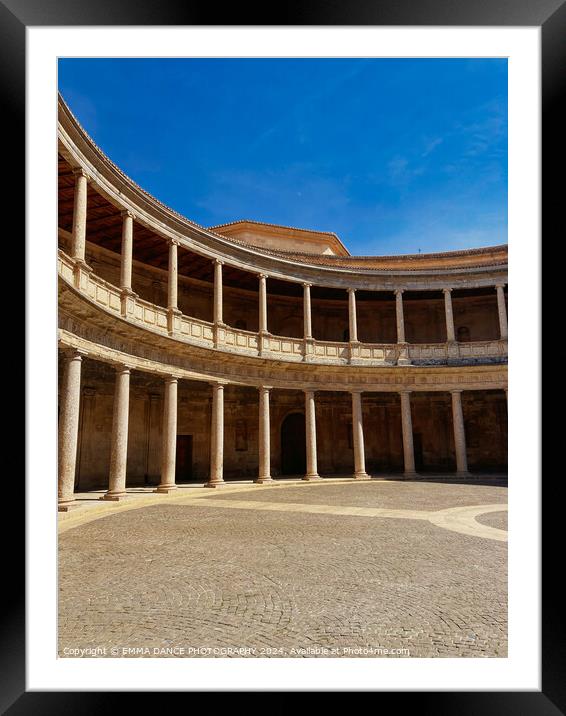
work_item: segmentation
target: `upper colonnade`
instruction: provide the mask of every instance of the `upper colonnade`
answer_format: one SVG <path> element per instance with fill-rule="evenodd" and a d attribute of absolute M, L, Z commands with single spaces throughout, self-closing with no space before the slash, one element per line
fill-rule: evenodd
<path fill-rule="evenodd" d="M 380 366 L 505 361 L 507 353 L 507 313 L 504 290 L 507 280 L 506 247 L 400 257 L 360 257 L 299 254 L 251 246 L 191 222 L 153 198 L 124 175 L 86 135 L 61 98 L 59 104 L 59 152 L 74 174 L 73 213 L 68 252 L 60 251 L 59 270 L 61 277 L 88 298 L 96 297 L 97 304 L 152 331 L 160 332 L 190 344 L 282 361 L 309 361 L 322 364 Z M 88 192 L 89 184 L 114 207 L 121 223 L 120 270 L 119 285 L 111 285 L 93 272 L 85 260 Z M 151 304 L 137 297 L 132 285 L 134 221 L 160 239 L 167 256 L 167 308 Z M 456 336 L 452 303 L 453 290 L 490 290 L 497 299 L 498 334 L 489 340 L 461 343 Z M 178 305 L 179 247 L 213 264 L 213 320 L 208 322 L 184 315 Z M 415 344 L 409 343 L 405 334 L 404 294 L 408 291 L 443 292 L 446 341 Z M 223 273 L 227 268 L 245 271 L 256 276 L 259 299 L 258 331 L 247 331 L 226 325 L 223 318 Z M 356 294 L 360 292 L 389 292 L 394 295 L 396 342 L 372 343 L 359 340 Z M 303 304 L 303 334 L 301 338 L 273 335 L 268 330 L 267 286 L 271 280 L 288 282 L 301 289 Z M 321 341 L 313 338 L 311 288 L 348 291 L 348 335 L 343 341 Z"/>

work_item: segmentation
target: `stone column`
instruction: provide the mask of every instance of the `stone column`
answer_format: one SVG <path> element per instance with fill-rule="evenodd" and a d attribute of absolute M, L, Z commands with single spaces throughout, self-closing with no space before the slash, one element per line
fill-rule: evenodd
<path fill-rule="evenodd" d="M 314 341 L 312 333 L 311 299 L 310 289 L 312 284 L 308 283 L 303 283 L 303 321 L 304 325 L 303 348 L 303 359 L 307 361 L 311 360 L 314 352 Z"/>
<path fill-rule="evenodd" d="M 311 301 L 310 288 L 312 284 L 306 283 L 303 284 L 304 292 L 303 302 L 304 314 L 304 336 L 305 340 L 309 340 L 313 338 L 312 333 Z"/>
<path fill-rule="evenodd" d="M 403 295 L 403 289 L 395 289 L 396 307 L 397 342 L 399 346 L 399 357 L 397 361 L 398 365 L 406 365 L 410 364 L 407 345 L 405 336 L 404 315 L 402 293 Z"/>
<path fill-rule="evenodd" d="M 109 489 L 101 499 L 114 501 L 126 498 L 126 482 L 128 435 L 129 411 L 130 368 L 121 364 L 116 369 L 116 377 L 114 398 L 110 462 Z"/>
<path fill-rule="evenodd" d="M 361 391 L 352 391 L 352 421 L 353 437 L 354 459 L 354 477 L 357 479 L 371 479 L 366 472 L 365 465 L 365 449 L 363 429 L 362 396 Z"/>
<path fill-rule="evenodd" d="M 508 335 L 507 314 L 504 291 L 504 286 L 505 285 L 501 284 L 496 285 L 497 297 L 498 311 L 500 331 L 500 339 L 507 339 Z"/>
<path fill-rule="evenodd" d="M 214 323 L 218 325 L 223 324 L 223 294 L 222 271 L 223 262 L 217 259 L 214 264 L 214 302 L 213 319 Z"/>
<path fill-rule="evenodd" d="M 259 389 L 259 465 L 258 478 L 254 481 L 259 484 L 273 482 L 270 470 L 270 388 L 262 385 Z"/>
<path fill-rule="evenodd" d="M 168 323 L 168 333 L 173 334 L 178 328 L 178 318 L 181 313 L 178 307 L 178 251 L 179 241 L 175 239 L 169 239 L 168 283 L 168 307 L 167 311 Z"/>
<path fill-rule="evenodd" d="M 224 425 L 224 385 L 220 383 L 216 383 L 212 385 L 213 394 L 212 405 L 211 438 L 210 461 L 210 473 L 209 480 L 206 484 L 207 487 L 214 488 L 224 485 L 223 472 Z"/>
<path fill-rule="evenodd" d="M 123 220 L 122 227 L 122 241 L 121 262 L 120 285 L 122 292 L 127 291 L 132 292 L 132 269 L 133 247 L 133 214 L 128 210 L 120 212 Z"/>
<path fill-rule="evenodd" d="M 413 434 L 410 394 L 408 390 L 400 391 L 402 426 L 402 431 L 404 458 L 404 473 L 405 477 L 410 478 L 416 476 L 414 455 Z"/>
<path fill-rule="evenodd" d="M 64 357 L 65 362 L 61 395 L 61 407 L 58 431 L 58 507 L 59 511 L 67 511 L 74 503 L 74 489 L 78 439 L 82 357 L 87 354 L 81 351 L 76 350 Z"/>
<path fill-rule="evenodd" d="M 71 250 L 72 258 L 81 263 L 85 263 L 86 231 L 87 209 L 87 175 L 82 168 L 72 170 L 75 176 L 74 206 L 73 213 L 72 236 Z"/>
<path fill-rule="evenodd" d="M 306 454 L 307 470 L 303 480 L 317 480 L 322 478 L 318 475 L 317 464 L 317 447 L 316 424 L 315 399 L 313 391 L 305 391 L 305 416 L 306 438 Z"/>
<path fill-rule="evenodd" d="M 349 339 L 350 343 L 354 343 L 358 341 L 357 332 L 357 326 L 356 303 L 355 293 L 356 289 L 350 288 L 348 290 L 349 321 Z"/>
<path fill-rule="evenodd" d="M 264 334 L 268 332 L 267 302 L 267 297 L 266 276 L 260 273 L 259 278 L 259 330 L 260 334 Z"/>
<path fill-rule="evenodd" d="M 397 337 L 397 342 L 404 344 L 405 342 L 404 315 L 402 293 L 403 295 L 403 289 L 395 289 L 396 305 L 396 315 Z"/>
<path fill-rule="evenodd" d="M 466 446 L 465 431 L 463 413 L 461 399 L 462 390 L 451 390 L 452 402 L 453 423 L 457 471 L 457 475 L 468 476 L 468 472 Z"/>
<path fill-rule="evenodd" d="M 128 210 L 120 212 L 123 219 L 122 230 L 122 246 L 120 276 L 121 298 L 121 312 L 123 316 L 128 316 L 134 312 L 136 294 L 134 292 L 132 288 L 132 271 L 133 249 L 133 214 Z"/>
<path fill-rule="evenodd" d="M 455 331 L 453 315 L 452 302 L 451 296 L 452 288 L 443 288 L 445 308 L 446 324 L 447 342 L 453 342 L 456 340 L 455 335 Z"/>
<path fill-rule="evenodd" d="M 167 376 L 164 381 L 164 396 L 162 430 L 162 447 L 160 483 L 154 492 L 167 494 L 177 489 L 175 482 L 176 456 L 177 428 L 177 420 L 178 408 L 177 404 L 178 384 L 178 379 L 174 376 Z"/>
<path fill-rule="evenodd" d="M 178 309 L 178 249 L 179 241 L 172 239 L 169 243 L 168 279 L 168 308 L 174 310 Z"/>

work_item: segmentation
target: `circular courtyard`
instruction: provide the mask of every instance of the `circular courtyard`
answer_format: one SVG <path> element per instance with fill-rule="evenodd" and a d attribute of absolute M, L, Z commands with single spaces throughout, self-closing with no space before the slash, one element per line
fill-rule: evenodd
<path fill-rule="evenodd" d="M 507 653 L 507 487 L 502 484 L 385 481 L 353 482 L 323 480 L 317 483 L 279 482 L 273 485 L 239 485 L 217 490 L 189 488 L 136 505 L 134 497 L 111 509 L 94 506 L 59 534 L 59 656 L 181 657 L 505 657 Z"/>

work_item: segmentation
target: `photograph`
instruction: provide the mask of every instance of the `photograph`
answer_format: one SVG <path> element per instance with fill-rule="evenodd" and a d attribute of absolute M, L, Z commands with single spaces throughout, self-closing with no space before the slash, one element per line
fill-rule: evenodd
<path fill-rule="evenodd" d="M 48 147 L 57 179 L 57 327 L 52 350 L 57 352 L 57 658 L 62 659 L 282 659 L 379 660 L 506 659 L 508 655 L 508 304 L 524 287 L 508 281 L 508 113 L 509 63 L 507 57 L 93 57 L 62 55 L 57 58 L 57 83 L 52 103 L 57 116 L 57 148 Z M 46 221 L 45 238 L 56 242 Z"/>
<path fill-rule="evenodd" d="M 0 622 L 0 715 L 112 714 L 123 708 L 122 693 L 161 703 L 163 693 L 371 692 L 377 709 L 416 709 L 424 716 L 558 716 L 566 713 L 562 594 L 548 549 L 561 542 L 560 498 L 542 481 L 542 237 L 559 242 L 563 202 L 562 162 L 566 0 L 425 0 L 357 0 L 222 8 L 197 2 L 0 0 L 0 92 L 4 133 L 4 215 L 16 227 L 5 232 L 5 246 L 23 248 L 21 262 L 4 261 L 19 276 L 17 300 L 6 303 L 6 319 L 26 329 L 21 352 L 12 338 L 10 384 L 23 364 L 25 450 L 21 516 L 11 499 L 4 572 L 10 578 Z M 546 430 L 547 445 L 561 442 Z"/>

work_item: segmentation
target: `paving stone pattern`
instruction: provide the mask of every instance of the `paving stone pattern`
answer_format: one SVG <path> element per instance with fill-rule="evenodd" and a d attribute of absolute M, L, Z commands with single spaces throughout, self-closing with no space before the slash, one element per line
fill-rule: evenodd
<path fill-rule="evenodd" d="M 194 501 L 190 504 L 162 504 L 111 515 L 69 530 L 59 536 L 59 655 L 76 657 L 78 649 L 105 649 L 101 656 L 154 656 L 158 655 L 189 656 L 314 657 L 318 656 L 407 657 L 506 657 L 507 644 L 507 543 L 446 531 L 423 520 L 393 519 L 217 508 Z M 460 505 L 506 502 L 506 487 L 496 486 L 398 482 L 385 485 L 378 483 L 257 489 L 252 499 L 431 510 Z M 503 528 L 503 511 L 481 517 L 482 524 Z M 232 499 L 218 490 L 217 499 Z M 378 652 L 379 648 L 405 652 Z"/>

